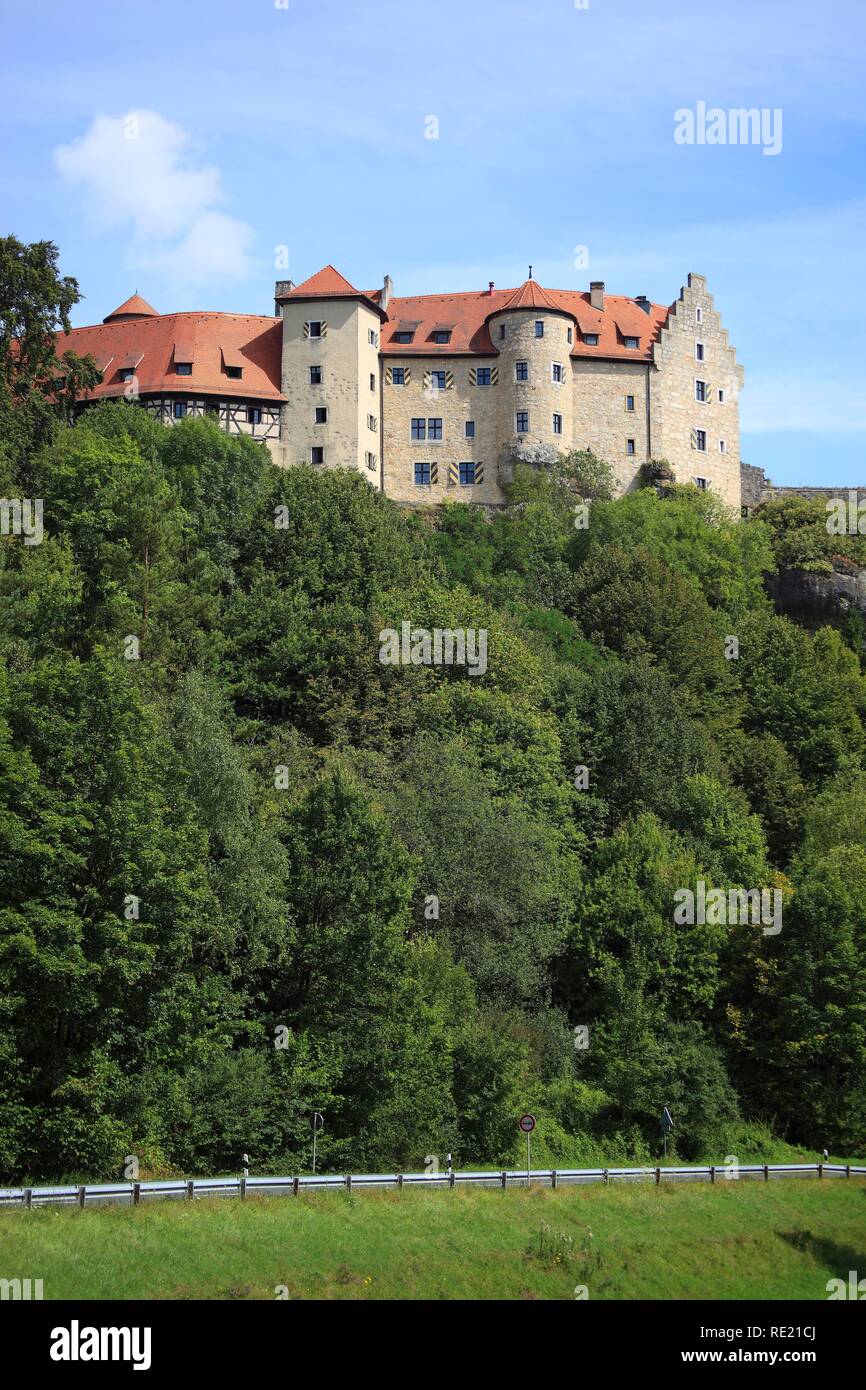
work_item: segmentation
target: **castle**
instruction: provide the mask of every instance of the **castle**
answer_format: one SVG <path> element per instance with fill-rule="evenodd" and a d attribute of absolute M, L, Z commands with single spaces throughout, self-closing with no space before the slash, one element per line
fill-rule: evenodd
<path fill-rule="evenodd" d="M 692 274 L 671 306 L 606 293 L 604 282 L 592 282 L 588 291 L 545 289 L 531 275 L 519 288 L 398 298 L 387 275 L 380 290 L 358 291 L 330 264 L 302 283 L 276 282 L 274 317 L 202 312 L 159 314 L 136 293 L 98 325 L 74 329 L 57 348 L 93 356 L 103 378 L 85 399 L 133 398 L 167 423 L 189 416 L 212 416 L 225 429 L 266 443 L 277 463 L 356 468 L 388 496 L 406 505 L 459 499 L 498 507 L 518 460 L 543 464 L 572 449 L 590 449 L 613 465 L 620 493 L 637 487 L 642 463 L 666 459 L 678 480 L 711 489 L 739 513 L 741 504 L 738 395 L 744 376 L 703 276 Z"/>

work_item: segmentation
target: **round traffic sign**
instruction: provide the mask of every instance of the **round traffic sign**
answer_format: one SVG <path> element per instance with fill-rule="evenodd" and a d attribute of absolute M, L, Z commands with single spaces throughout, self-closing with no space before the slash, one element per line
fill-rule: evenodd
<path fill-rule="evenodd" d="M 324 1123 L 323 1116 L 318 1112 L 314 1112 L 310 1120 L 310 1127 L 315 1131 L 320 1131 L 323 1127 Z"/>
<path fill-rule="evenodd" d="M 536 1121 L 534 1115 L 526 1113 L 519 1119 L 519 1127 L 522 1132 L 528 1134 L 532 1132 L 536 1126 Z"/>

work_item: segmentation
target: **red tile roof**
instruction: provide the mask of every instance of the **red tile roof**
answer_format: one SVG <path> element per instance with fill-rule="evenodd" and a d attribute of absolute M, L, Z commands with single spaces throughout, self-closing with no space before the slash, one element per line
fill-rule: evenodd
<path fill-rule="evenodd" d="M 91 353 L 104 373 L 104 382 L 89 393 L 88 400 L 123 396 L 126 384 L 117 377 L 121 366 L 135 366 L 140 394 L 193 393 L 281 401 L 282 321 L 270 317 L 224 313 L 192 312 L 115 320 L 113 315 L 101 325 L 73 329 L 69 335 L 58 334 L 57 353 L 70 350 L 81 356 Z M 223 369 L 224 362 L 242 364 L 243 375 L 240 380 L 229 378 Z M 192 376 L 177 376 L 175 361 L 192 361 Z"/>
<path fill-rule="evenodd" d="M 624 360 L 651 360 L 653 346 L 671 310 L 666 306 L 652 303 L 648 314 L 631 298 L 606 294 L 604 311 L 593 309 L 589 293 L 572 290 L 548 290 L 532 280 L 515 289 L 461 292 L 452 294 L 392 298 L 388 306 L 388 322 L 382 333 L 382 351 L 387 354 L 444 355 L 475 354 L 495 355 L 498 350 L 489 332 L 488 320 L 496 314 L 517 309 L 560 311 L 569 315 L 579 328 L 570 355 L 580 358 L 618 358 Z M 453 325 L 449 343 L 439 345 L 431 339 L 437 325 L 446 322 Z M 394 333 L 401 331 L 401 324 L 417 323 L 411 345 L 394 342 Z M 582 340 L 585 333 L 598 334 L 598 346 L 591 346 Z M 638 337 L 638 349 L 625 348 L 625 337 Z"/>
<path fill-rule="evenodd" d="M 58 335 L 57 350 L 93 355 L 105 378 L 88 396 L 95 399 L 123 396 L 126 385 L 117 376 L 123 366 L 135 367 L 140 394 L 193 393 L 281 401 L 282 320 L 263 316 L 200 312 L 160 315 L 136 293 L 98 325 L 74 329 L 67 335 Z M 393 355 L 496 355 L 488 321 L 500 313 L 522 309 L 563 313 L 572 318 L 578 329 L 571 351 L 572 357 L 651 361 L 654 344 L 671 310 L 652 303 L 647 314 L 633 298 L 606 294 L 603 311 L 592 307 L 589 293 L 572 290 L 547 290 L 531 279 L 518 288 L 392 298 L 383 316 L 381 351 Z M 356 296 L 375 303 L 381 291 L 360 292 L 329 264 L 283 297 L 331 298 Z M 414 326 L 413 341 L 408 344 L 395 343 L 394 334 Z M 180 377 L 174 368 L 177 362 L 192 362 L 192 375 Z M 242 365 L 242 379 L 228 378 L 225 366 Z M 451 333 L 447 343 L 434 342 L 433 333 L 447 328 Z M 598 334 L 597 346 L 586 344 L 584 334 Z M 629 337 L 638 338 L 638 348 L 625 347 Z"/>
<path fill-rule="evenodd" d="M 558 307 L 553 303 L 545 290 L 533 279 L 528 279 L 523 284 L 513 295 L 504 307 L 506 309 L 540 308 L 554 309 Z"/>
<path fill-rule="evenodd" d="M 300 284 L 293 287 L 283 298 L 330 297 L 357 296 L 363 293 L 353 287 L 332 265 L 329 264 Z"/>
<path fill-rule="evenodd" d="M 136 292 L 102 321 L 108 323 L 116 319 L 138 317 L 154 317 L 158 316 L 156 311 Z"/>

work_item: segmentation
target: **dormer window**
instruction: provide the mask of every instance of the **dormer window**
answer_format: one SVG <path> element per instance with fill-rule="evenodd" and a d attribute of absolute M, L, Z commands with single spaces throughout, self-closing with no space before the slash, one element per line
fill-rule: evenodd
<path fill-rule="evenodd" d="M 134 369 L 130 367 L 124 367 L 119 369 L 119 380 L 122 382 L 127 382 L 133 379 L 134 375 Z"/>
<path fill-rule="evenodd" d="M 192 376 L 192 362 L 175 362 L 175 373 L 179 376 Z"/>
<path fill-rule="evenodd" d="M 451 329 L 436 329 L 432 335 L 432 341 L 437 344 L 442 345 L 449 344 L 451 337 Z"/>
<path fill-rule="evenodd" d="M 596 333 L 583 333 L 583 340 L 586 345 L 593 346 L 597 346 L 599 341 L 599 335 Z"/>
<path fill-rule="evenodd" d="M 238 348 L 221 345 L 222 357 L 225 370 L 227 377 L 234 380 L 241 379 L 243 370 L 243 359 Z"/>
<path fill-rule="evenodd" d="M 639 338 L 635 336 L 628 336 L 624 336 L 624 342 L 626 349 L 636 350 L 639 346 Z"/>
<path fill-rule="evenodd" d="M 416 330 L 419 326 L 419 321 L 404 321 L 398 322 L 397 329 L 393 335 L 392 341 L 396 343 L 408 344 L 413 342 Z"/>

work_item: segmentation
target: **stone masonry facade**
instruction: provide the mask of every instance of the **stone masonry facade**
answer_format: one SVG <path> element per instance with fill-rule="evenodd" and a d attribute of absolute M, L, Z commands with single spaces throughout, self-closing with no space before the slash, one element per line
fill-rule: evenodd
<path fill-rule="evenodd" d="M 91 355 L 104 376 L 84 400 L 122 397 L 137 400 L 169 425 L 188 415 L 206 415 L 230 433 L 245 434 L 267 446 L 278 465 L 355 469 L 386 495 L 403 504 L 428 506 L 454 499 L 498 508 L 518 460 L 542 466 L 568 451 L 590 449 L 612 464 L 619 494 L 638 487 L 644 463 L 667 461 L 677 481 L 710 490 L 739 515 L 742 508 L 738 401 L 744 375 L 703 276 L 692 274 L 671 305 L 607 293 L 603 282 L 591 282 L 588 291 L 546 289 L 531 276 L 518 288 L 396 298 L 389 276 L 379 290 L 358 290 L 330 265 L 300 284 L 277 281 L 274 316 L 209 313 L 160 314 L 136 293 L 98 325 L 73 330 L 57 347 Z"/>

